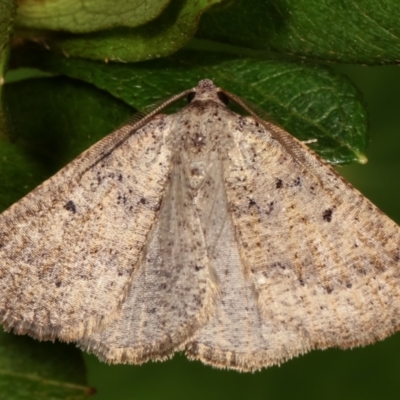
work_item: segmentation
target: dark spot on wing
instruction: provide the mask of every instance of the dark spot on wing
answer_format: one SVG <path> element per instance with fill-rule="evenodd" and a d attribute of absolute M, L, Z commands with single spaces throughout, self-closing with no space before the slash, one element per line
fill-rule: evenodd
<path fill-rule="evenodd" d="M 328 286 L 326 287 L 325 288 L 326 292 L 329 294 L 333 292 L 333 288 Z"/>
<path fill-rule="evenodd" d="M 272 262 L 274 263 L 270 264 L 270 268 L 278 268 L 278 267 L 284 270 L 286 269 L 286 266 L 280 262 Z"/>
<path fill-rule="evenodd" d="M 256 206 L 256 202 L 252 199 L 249 199 L 248 207 L 251 208 L 249 207 Z"/>
<path fill-rule="evenodd" d="M 273 211 L 274 207 L 274 203 L 272 200 L 268 205 L 268 209 L 264 212 L 268 215 Z"/>
<path fill-rule="evenodd" d="M 328 208 L 330 209 L 326 209 L 322 214 L 322 217 L 324 221 L 331 222 L 332 220 L 333 210 L 332 208 Z"/>
<path fill-rule="evenodd" d="M 77 210 L 75 205 L 73 201 L 71 200 L 67 202 L 64 206 L 64 207 L 67 211 L 71 211 L 74 215 L 75 214 Z"/>
<path fill-rule="evenodd" d="M 360 274 L 364 276 L 368 275 L 367 274 L 367 271 L 363 268 L 362 267 L 359 271 Z"/>
<path fill-rule="evenodd" d="M 283 182 L 282 180 L 278 178 L 277 180 L 276 178 L 276 188 L 279 189 L 283 187 Z"/>

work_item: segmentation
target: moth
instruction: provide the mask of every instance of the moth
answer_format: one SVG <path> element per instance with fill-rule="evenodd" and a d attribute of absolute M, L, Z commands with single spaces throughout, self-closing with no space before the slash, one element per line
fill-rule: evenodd
<path fill-rule="evenodd" d="M 139 121 L 125 125 L 93 146 L 2 214 L 0 218 L 0 319 L 5 328 L 19 334 L 27 334 L 40 340 L 55 339 L 72 342 L 110 363 L 140 363 L 168 358 L 178 351 L 216 367 L 252 371 L 282 362 L 311 350 L 336 346 L 342 348 L 364 345 L 383 339 L 400 328 L 400 231 L 398 226 L 348 183 L 304 144 L 280 128 L 257 117 L 241 99 L 204 79 L 194 88 L 175 96 Z M 191 102 L 174 115 L 159 114 L 163 107 L 187 95 Z M 240 104 L 252 116 L 240 116 L 226 107 L 228 98 Z"/>

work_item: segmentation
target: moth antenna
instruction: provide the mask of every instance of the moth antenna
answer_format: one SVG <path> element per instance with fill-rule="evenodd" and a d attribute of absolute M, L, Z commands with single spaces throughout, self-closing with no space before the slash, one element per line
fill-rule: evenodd
<path fill-rule="evenodd" d="M 307 168 L 315 172 L 315 166 L 313 165 L 303 156 L 304 148 L 301 142 L 288 133 L 277 123 L 271 117 L 267 112 L 260 107 L 253 104 L 249 101 L 241 98 L 234 94 L 224 90 L 220 90 L 228 97 L 246 111 L 271 133 L 274 139 L 278 141 L 290 155 L 302 165 Z"/>
<path fill-rule="evenodd" d="M 137 111 L 131 116 L 122 123 L 116 130 L 121 129 L 126 126 L 129 125 L 130 128 L 143 119 L 151 114 L 153 117 L 156 115 L 166 107 L 175 101 L 177 101 L 182 97 L 176 98 L 174 101 L 170 96 L 165 98 L 164 98 L 153 103 L 149 105 L 144 106 L 141 110 Z M 177 96 L 183 96 L 186 94 L 181 93 Z M 189 91 L 189 93 L 193 91 L 193 89 Z M 168 102 L 168 104 L 164 104 Z"/>
<path fill-rule="evenodd" d="M 143 108 L 142 110 L 135 113 L 116 130 L 114 132 L 118 132 L 118 138 L 114 136 L 112 137 L 112 141 L 107 142 L 108 146 L 103 150 L 100 157 L 81 172 L 80 176 L 111 154 L 114 150 L 120 146 L 133 134 L 139 129 L 145 125 L 160 112 L 171 104 L 179 100 L 195 90 L 191 88 L 164 100 L 159 101 Z"/>

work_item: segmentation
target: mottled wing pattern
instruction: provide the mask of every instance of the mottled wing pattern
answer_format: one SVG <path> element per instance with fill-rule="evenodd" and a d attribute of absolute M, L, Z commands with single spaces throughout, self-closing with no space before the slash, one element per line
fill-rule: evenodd
<path fill-rule="evenodd" d="M 10 208 L 0 216 L 0 318 L 5 327 L 19 333 L 27 333 L 40 339 L 56 337 L 65 340 L 77 339 L 114 319 L 138 265 L 144 245 L 160 204 L 170 170 L 170 151 L 163 145 L 170 131 L 169 118 L 160 115 L 117 147 L 113 148 L 130 127 L 125 126 L 102 140 Z"/>
<path fill-rule="evenodd" d="M 157 220 L 153 227 L 144 251 L 145 256 L 140 266 L 138 274 L 133 281 L 119 317 L 104 330 L 85 337 L 80 343 L 81 347 L 95 354 L 107 362 L 120 363 L 140 363 L 153 359 L 162 359 L 172 355 L 196 330 L 208 320 L 213 311 L 217 290 L 213 274 L 210 268 L 201 224 L 193 199 L 185 168 L 180 152 L 176 151 L 173 160 L 173 169 Z"/>
<path fill-rule="evenodd" d="M 312 349 L 336 346 L 344 348 L 370 343 L 383 338 L 400 328 L 400 232 L 396 224 L 383 214 L 363 196 L 342 179 L 333 169 L 302 144 L 304 163 L 294 159 L 255 119 L 238 117 L 225 125 L 235 144 L 229 147 L 224 169 L 227 204 L 232 220 L 226 224 L 226 233 L 217 246 L 221 254 L 221 265 L 225 265 L 226 271 L 217 268 L 222 294 L 215 316 L 186 347 L 188 356 L 216 366 L 252 370 L 281 362 Z"/>
<path fill-rule="evenodd" d="M 156 117 L 133 135 L 127 136 L 128 125 L 104 139 L 0 216 L 0 320 L 7 328 L 42 339 L 55 338 L 78 341 L 79 345 L 109 362 L 141 363 L 150 359 L 163 359 L 182 349 L 190 357 L 220 367 L 251 371 L 281 362 L 312 349 L 336 346 L 344 348 L 371 343 L 400 329 L 400 229 L 306 146 L 278 128 L 251 117 L 242 117 L 228 110 L 224 104 L 224 96 L 235 100 L 251 113 L 246 104 L 236 97 L 217 88 L 208 80 L 203 80 L 193 91 L 194 97 L 190 105 L 176 114 Z M 187 94 L 190 90 L 169 99 L 164 106 Z"/>

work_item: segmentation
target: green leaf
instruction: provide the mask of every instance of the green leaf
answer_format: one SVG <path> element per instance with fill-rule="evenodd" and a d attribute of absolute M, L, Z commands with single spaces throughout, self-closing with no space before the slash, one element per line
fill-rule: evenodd
<path fill-rule="evenodd" d="M 0 0 L 0 136 L 5 133 L 9 133 L 9 128 L 7 124 L 7 112 L 2 102 L 4 78 L 7 67 L 8 59 L 9 58 L 10 42 L 12 36 L 14 21 L 16 10 L 16 2 L 12 0 Z"/>
<path fill-rule="evenodd" d="M 6 138 L 0 138 L 0 169 L 1 173 L 0 188 L 0 210 L 4 209 L 20 198 L 67 163 L 111 131 L 129 117 L 133 113 L 133 109 L 122 102 L 84 83 L 64 78 L 51 78 L 33 79 L 5 85 L 5 99 L 8 105 L 15 134 L 13 143 Z"/>
<path fill-rule="evenodd" d="M 131 28 L 143 25 L 159 16 L 168 5 L 171 0 L 151 0 L 151 7 L 147 1 L 139 0 L 114 0 L 112 3 L 108 0 L 59 0 L 46 1 L 28 0 L 20 2 L 18 12 L 17 25 L 21 27 L 36 29 L 68 31 L 78 33 L 91 32 L 119 27 L 127 27 Z"/>
<path fill-rule="evenodd" d="M 396 0 L 359 0 L 355 1 L 313 0 L 294 1 L 290 0 L 253 0 L 250 7 L 247 0 L 235 0 L 213 8 L 203 16 L 197 37 L 254 49 L 273 50 L 281 53 L 342 62 L 370 64 L 397 63 L 400 57 L 400 3 Z"/>
<path fill-rule="evenodd" d="M 212 5 L 221 1 L 219 0 L 173 0 L 158 18 L 142 26 L 135 28 L 121 28 L 86 34 L 80 34 L 74 35 L 38 32 L 25 32 L 24 36 L 28 39 L 45 41 L 47 46 L 64 54 L 70 56 L 104 60 L 115 60 L 125 62 L 131 62 L 152 59 L 170 55 L 185 45 L 195 35 L 201 14 Z"/>
<path fill-rule="evenodd" d="M 95 391 L 86 385 L 86 373 L 81 353 L 75 346 L 61 343 L 41 342 L 36 341 L 26 336 L 18 336 L 3 332 L 0 328 L 0 393 L 1 399 L 24 400 L 40 399 L 81 400 L 86 399 Z"/>
<path fill-rule="evenodd" d="M 59 73 L 91 83 L 138 109 L 196 85 L 200 79 L 207 78 L 215 80 L 216 84 L 260 106 L 276 121 L 294 135 L 302 140 L 317 139 L 318 143 L 309 145 L 331 163 L 347 163 L 353 161 L 365 162 L 364 152 L 367 144 L 367 126 L 365 109 L 358 92 L 348 80 L 341 76 L 331 73 L 329 69 L 320 66 L 271 60 L 251 59 L 238 59 L 232 56 L 186 51 L 180 52 L 168 58 L 137 64 L 105 64 L 87 60 L 69 59 L 46 52 L 34 52 L 29 54 L 25 52 L 19 56 L 15 53 L 14 63 L 21 65 L 35 67 L 47 71 Z M 170 80 L 171 76 L 179 76 L 179 80 Z"/>
<path fill-rule="evenodd" d="M 13 28 L 16 9 L 16 2 L 12 0 L 0 0 L 0 88 L 4 82 L 4 77 L 8 59 L 9 51 L 9 43 L 13 32 Z"/>

